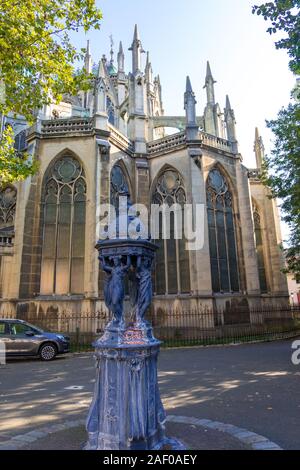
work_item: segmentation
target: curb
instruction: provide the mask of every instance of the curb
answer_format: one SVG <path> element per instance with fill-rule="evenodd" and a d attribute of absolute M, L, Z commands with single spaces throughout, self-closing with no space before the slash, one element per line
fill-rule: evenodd
<path fill-rule="evenodd" d="M 243 443 L 250 446 L 252 450 L 283 450 L 278 445 L 265 437 L 257 434 L 246 429 L 237 427 L 233 425 L 207 419 L 199 419 L 191 417 L 173 415 L 169 415 L 166 419 L 167 422 L 172 422 L 180 424 L 186 424 L 193 425 L 198 427 L 207 428 L 228 434 Z M 67 421 L 64 423 L 40 428 L 37 430 L 15 436 L 7 441 L 0 443 L 0 450 L 20 450 L 25 446 L 49 435 L 53 433 L 84 425 L 85 425 L 86 419 L 77 419 L 79 420 Z"/>
<path fill-rule="evenodd" d="M 19 450 L 23 447 L 38 440 L 38 439 L 47 437 L 51 434 L 64 430 L 67 430 L 76 427 L 80 426 L 85 425 L 86 419 L 79 419 L 77 420 L 67 421 L 63 423 L 43 427 L 33 431 L 23 434 L 17 435 L 10 439 L 6 441 L 0 443 L 0 450 Z"/>
<path fill-rule="evenodd" d="M 198 427 L 208 428 L 214 430 L 228 434 L 245 444 L 250 446 L 252 450 L 284 450 L 276 444 L 265 437 L 250 431 L 246 429 L 216 421 L 212 421 L 208 419 L 199 419 L 191 417 L 172 415 L 168 415 L 166 421 L 171 422 L 182 424 L 187 424 L 194 425 Z"/>

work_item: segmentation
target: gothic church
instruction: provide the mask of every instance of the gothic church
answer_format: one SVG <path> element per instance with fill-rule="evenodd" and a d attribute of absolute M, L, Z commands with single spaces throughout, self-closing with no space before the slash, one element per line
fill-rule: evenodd
<path fill-rule="evenodd" d="M 93 66 L 88 44 L 85 60 L 86 71 L 95 75 L 93 90 L 74 96 L 65 96 L 60 104 L 52 104 L 40 110 L 34 126 L 28 127 L 21 119 L 5 118 L 14 125 L 17 150 L 26 150 L 41 162 L 38 173 L 25 181 L 2 188 L 0 195 L 0 313 L 15 315 L 27 313 L 38 316 L 64 312 L 96 311 L 104 306 L 101 276 L 95 248 L 100 204 L 116 203 L 121 192 L 128 191 L 132 201 L 145 204 L 202 203 L 205 207 L 204 248 L 197 251 L 185 251 L 185 240 L 156 240 L 159 246 L 154 269 L 154 309 L 223 309 L 288 304 L 287 277 L 282 273 L 283 259 L 280 248 L 281 238 L 276 202 L 268 197 L 268 191 L 259 180 L 264 147 L 257 130 L 255 136 L 256 169 L 248 169 L 243 165 L 236 134 L 234 113 L 227 95 L 224 111 L 216 101 L 213 76 L 208 62 L 205 81 L 207 100 L 203 115 L 196 115 L 196 99 L 188 77 L 183 101 L 185 116 L 170 116 L 164 113 L 160 77 L 154 76 L 148 53 L 145 69 L 142 65 L 143 48 L 136 26 L 131 49 L 132 55 L 131 71 L 126 73 L 122 42 L 115 62 L 113 50 L 109 59 L 103 56 L 97 67 Z M 167 134 L 165 128 L 175 128 L 175 133 Z"/>

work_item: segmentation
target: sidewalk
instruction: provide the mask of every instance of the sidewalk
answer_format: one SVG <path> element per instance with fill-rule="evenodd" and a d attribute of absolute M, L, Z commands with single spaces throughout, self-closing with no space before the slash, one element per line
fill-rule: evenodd
<path fill-rule="evenodd" d="M 159 384 L 162 400 L 167 414 L 198 419 L 203 422 L 203 418 L 216 422 L 227 423 L 263 436 L 276 443 L 283 449 L 300 449 L 299 420 L 300 401 L 299 388 L 300 366 L 296 366 L 291 362 L 292 351 L 292 341 L 277 341 L 279 342 L 235 346 L 162 350 L 159 359 Z M 51 433 L 70 428 L 64 424 L 73 422 L 72 428 L 83 425 L 92 399 L 95 377 L 95 365 L 92 353 L 66 356 L 46 364 L 36 360 L 14 360 L 0 367 L 0 448 L 11 444 L 11 439 L 15 439 L 14 447 L 20 436 L 26 436 L 26 446 L 32 441 L 32 433 L 51 430 Z"/>
<path fill-rule="evenodd" d="M 281 450 L 279 446 L 266 438 L 257 434 L 235 426 L 205 419 L 201 419 L 171 415 L 167 417 L 166 430 L 167 437 L 175 439 L 181 443 L 186 450 Z M 83 419 L 38 429 L 25 434 L 16 436 L 9 440 L 0 444 L 0 450 L 83 450 L 87 439 L 87 435 Z M 174 450 L 167 446 L 163 450 Z"/>

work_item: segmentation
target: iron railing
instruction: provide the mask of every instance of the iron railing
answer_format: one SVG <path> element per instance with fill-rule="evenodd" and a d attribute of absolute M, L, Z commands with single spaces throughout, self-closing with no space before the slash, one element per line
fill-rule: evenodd
<path fill-rule="evenodd" d="M 163 346 L 176 347 L 185 346 L 223 344 L 269 340 L 300 336 L 300 307 L 268 307 L 262 309 L 239 309 L 227 311 L 192 310 L 186 311 L 160 309 L 148 313 L 147 319 L 152 323 L 155 336 L 163 342 Z M 65 333 L 70 336 L 72 351 L 83 351 L 92 349 L 92 344 L 102 333 L 111 316 L 108 311 L 72 313 L 68 312 L 44 314 L 27 314 L 17 315 L 17 317 L 25 320 L 45 330 Z M 130 324 L 130 317 L 126 321 Z"/>

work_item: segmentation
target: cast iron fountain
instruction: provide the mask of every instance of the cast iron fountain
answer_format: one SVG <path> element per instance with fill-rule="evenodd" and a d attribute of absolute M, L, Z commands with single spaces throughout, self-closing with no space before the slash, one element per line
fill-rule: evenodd
<path fill-rule="evenodd" d="M 183 447 L 178 441 L 167 438 L 165 434 L 165 422 L 166 416 L 160 397 L 157 379 L 157 360 L 161 342 L 154 337 L 151 325 L 144 317 L 151 303 L 152 297 L 152 287 L 151 270 L 157 246 L 148 239 L 141 238 L 131 239 L 128 235 L 128 227 L 132 219 L 126 215 L 127 238 L 120 238 L 118 230 L 114 239 L 99 240 L 96 246 L 99 253 L 100 265 L 106 274 L 104 293 L 105 304 L 112 314 L 112 319 L 105 328 L 104 334 L 95 344 L 97 371 L 96 381 L 93 400 L 91 404 L 87 421 L 88 441 L 85 450 L 156 450 L 165 448 L 182 449 Z M 134 322 L 126 326 L 123 306 L 125 297 L 124 278 L 130 272 L 129 294 Z M 121 221 L 117 220 L 117 229 Z"/>

